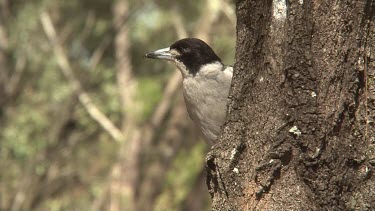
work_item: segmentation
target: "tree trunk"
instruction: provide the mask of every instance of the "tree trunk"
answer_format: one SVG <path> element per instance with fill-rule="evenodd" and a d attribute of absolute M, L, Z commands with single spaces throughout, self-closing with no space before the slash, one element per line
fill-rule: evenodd
<path fill-rule="evenodd" d="M 137 114 L 137 103 L 135 99 L 136 89 L 137 85 L 136 80 L 133 75 L 133 71 L 131 63 L 131 57 L 129 53 L 130 45 L 129 34 L 129 26 L 127 23 L 127 19 L 129 15 L 129 5 L 127 0 L 119 0 L 114 3 L 113 11 L 114 21 L 113 25 L 116 30 L 115 43 L 117 78 L 118 89 L 119 91 L 123 117 L 122 120 L 122 131 L 125 137 L 126 142 L 120 143 L 118 154 L 118 160 L 113 166 L 111 174 L 110 195 L 109 211 L 134 210 L 135 204 L 135 193 L 139 172 L 139 162 L 141 150 L 141 142 L 139 141 L 140 133 L 136 116 Z"/>
<path fill-rule="evenodd" d="M 375 130 L 374 125 L 375 101 L 375 0 L 350 0 L 344 1 L 308 0 L 244 0 L 237 2 L 237 38 L 236 61 L 228 111 L 228 117 L 219 143 L 213 147 L 207 158 L 208 180 L 209 190 L 213 199 L 213 210 L 371 210 L 375 208 L 375 180 L 373 175 L 375 162 Z"/>

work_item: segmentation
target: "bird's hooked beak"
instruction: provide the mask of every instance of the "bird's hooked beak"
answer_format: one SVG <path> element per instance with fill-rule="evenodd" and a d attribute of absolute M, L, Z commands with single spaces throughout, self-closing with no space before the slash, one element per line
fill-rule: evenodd
<path fill-rule="evenodd" d="M 150 52 L 146 54 L 145 55 L 146 58 L 157 59 L 170 60 L 174 60 L 174 58 L 171 53 L 169 47 L 165 48 Z"/>

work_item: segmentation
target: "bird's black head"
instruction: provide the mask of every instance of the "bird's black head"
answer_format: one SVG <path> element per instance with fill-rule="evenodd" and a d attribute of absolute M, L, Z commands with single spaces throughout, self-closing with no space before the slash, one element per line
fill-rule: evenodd
<path fill-rule="evenodd" d="M 153 52 L 151 52 L 145 55 L 147 58 L 162 59 L 170 60 L 175 61 L 176 65 L 181 69 L 185 67 L 189 74 L 195 75 L 199 70 L 201 66 L 212 63 L 217 62 L 221 62 L 221 60 L 215 53 L 208 44 L 201 40 L 196 38 L 186 38 L 178 41 L 173 44 L 168 48 L 161 49 Z M 182 64 L 184 67 L 179 66 Z"/>
<path fill-rule="evenodd" d="M 206 64 L 217 62 L 221 62 L 221 60 L 215 53 L 208 44 L 201 40 L 196 38 L 187 38 L 180 40 L 171 45 L 170 50 L 176 50 L 179 54 L 175 58 L 184 64 L 191 74 L 195 75 L 199 70 L 200 67 Z"/>

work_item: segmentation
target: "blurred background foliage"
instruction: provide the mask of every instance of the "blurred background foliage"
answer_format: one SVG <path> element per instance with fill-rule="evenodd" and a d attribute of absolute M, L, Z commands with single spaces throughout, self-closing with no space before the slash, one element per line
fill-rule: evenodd
<path fill-rule="evenodd" d="M 144 59 L 143 55 L 148 51 L 166 47 L 181 38 L 181 31 L 191 37 L 202 34 L 226 64 L 234 64 L 235 34 L 235 24 L 234 7 L 231 2 L 223 0 L 170 1 L 166 0 L 89 0 L 71 1 L 49 0 L 0 0 L 0 199 L 0 210 L 209 210 L 210 200 L 205 183 L 204 162 L 207 146 L 199 137 L 185 111 L 179 90 L 170 89 L 170 95 L 165 91 L 173 79 L 172 74 L 176 71 L 173 65 L 158 61 Z M 90 97 L 93 106 L 104 114 L 123 135 L 123 139 L 116 141 L 98 119 L 93 118 L 81 98 L 84 93 Z M 55 50 L 61 45 L 75 79 L 82 88 L 78 90 L 65 74 Z M 56 32 L 56 40 L 48 39 L 42 13 L 50 19 Z M 152 122 L 153 116 L 162 102 L 167 104 L 155 126 Z M 200 25 L 212 14 L 217 14 L 211 20 L 209 27 Z M 129 83 L 120 85 L 121 72 L 125 74 Z M 116 24 L 116 17 L 120 17 L 120 24 Z"/>

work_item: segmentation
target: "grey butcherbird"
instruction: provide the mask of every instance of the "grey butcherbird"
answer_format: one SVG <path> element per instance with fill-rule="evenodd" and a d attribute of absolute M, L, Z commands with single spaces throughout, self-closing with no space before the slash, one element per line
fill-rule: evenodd
<path fill-rule="evenodd" d="M 224 65 L 221 60 L 210 47 L 202 40 L 195 38 L 186 38 L 176 42 L 169 47 L 150 52 L 144 56 L 148 58 L 168 60 L 174 62 L 183 75 L 183 94 L 187 110 L 194 123 L 198 126 L 207 142 L 212 145 L 216 142 L 226 117 L 226 110 L 230 86 L 233 74 L 233 67 Z"/>

